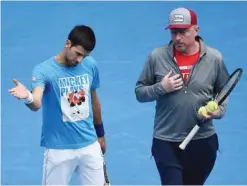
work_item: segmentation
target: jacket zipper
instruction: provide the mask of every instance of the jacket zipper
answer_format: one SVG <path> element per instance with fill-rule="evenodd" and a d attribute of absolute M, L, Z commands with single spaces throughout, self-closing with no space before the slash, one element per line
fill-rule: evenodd
<path fill-rule="evenodd" d="M 187 85 L 188 86 L 192 75 L 195 68 L 195 67 L 199 65 L 199 63 L 203 57 L 204 57 L 205 53 L 200 57 L 199 58 L 193 66 L 190 73 L 189 74 L 188 78 Z"/>
<path fill-rule="evenodd" d="M 177 69 L 179 72 L 179 73 L 181 76 L 183 80 L 183 84 L 185 85 L 185 91 L 184 91 L 186 95 L 188 87 L 188 86 L 192 75 L 196 65 L 198 65 L 198 64 L 204 56 L 206 54 L 204 53 L 203 55 L 199 57 L 199 58 L 193 66 L 190 73 L 189 74 L 187 81 L 188 82 L 185 82 L 182 74 L 180 70 L 175 57 L 173 57 L 173 64 L 174 62 Z"/>
<path fill-rule="evenodd" d="M 179 68 L 178 64 L 177 66 L 177 61 L 175 57 L 173 57 L 173 63 L 175 64 L 176 68 L 176 69 L 182 78 L 184 86 L 185 84 L 186 86 L 186 82 L 185 82 L 182 74 L 180 69 Z"/>

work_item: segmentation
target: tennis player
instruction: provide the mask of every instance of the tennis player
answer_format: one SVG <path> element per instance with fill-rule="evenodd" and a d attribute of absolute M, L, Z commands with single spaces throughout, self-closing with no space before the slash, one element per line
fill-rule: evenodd
<path fill-rule="evenodd" d="M 91 51 L 95 48 L 96 40 L 94 32 L 90 27 L 83 25 L 77 25 L 70 32 L 64 46 L 63 50 L 56 55 L 41 63 L 36 66 L 33 71 L 32 82 L 32 93 L 21 83 L 14 79 L 15 87 L 8 91 L 15 97 L 24 100 L 25 104 L 33 111 L 39 110 L 42 105 L 43 111 L 43 122 L 41 140 L 41 146 L 46 148 L 44 155 L 43 172 L 43 185 L 68 185 L 74 171 L 78 177 L 79 185 L 104 185 L 103 157 L 101 152 L 106 150 L 104 134 L 104 128 L 101 116 L 101 108 L 98 96 L 96 91 L 100 86 L 99 72 L 96 61 L 90 55 Z"/>
<path fill-rule="evenodd" d="M 171 38 L 170 43 L 154 49 L 149 56 L 137 82 L 135 90 L 136 97 L 139 102 L 147 102 L 156 101 L 156 110 L 154 122 L 154 131 L 153 136 L 152 151 L 160 177 L 162 185 L 203 185 L 214 167 L 217 155 L 217 150 L 219 146 L 217 135 L 214 128 L 212 120 L 222 118 L 226 111 L 226 102 L 219 107 L 215 112 L 209 112 L 210 116 L 206 117 L 197 114 L 197 110 L 208 102 L 221 88 L 225 84 L 229 77 L 229 75 L 220 52 L 214 48 L 208 46 L 198 34 L 199 28 L 197 21 L 197 16 L 195 12 L 186 8 L 177 8 L 172 11 L 169 16 L 169 24 L 166 28 L 170 30 Z M 203 125 L 197 134 L 184 151 L 179 150 L 179 144 L 183 141 L 190 131 L 199 120 L 205 120 Z"/>

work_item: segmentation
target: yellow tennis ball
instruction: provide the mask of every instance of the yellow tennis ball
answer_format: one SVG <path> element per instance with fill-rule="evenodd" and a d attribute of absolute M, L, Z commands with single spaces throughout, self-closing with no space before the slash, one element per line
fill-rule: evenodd
<path fill-rule="evenodd" d="M 212 112 L 216 111 L 218 108 L 218 104 L 214 101 L 209 101 L 205 107 L 206 107 L 206 109 Z"/>
<path fill-rule="evenodd" d="M 199 108 L 198 113 L 199 115 L 208 116 L 207 110 L 205 106 L 203 106 Z"/>

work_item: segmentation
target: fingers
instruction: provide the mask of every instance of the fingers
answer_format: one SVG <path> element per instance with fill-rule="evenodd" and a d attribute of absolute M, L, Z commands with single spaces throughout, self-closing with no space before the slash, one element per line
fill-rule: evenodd
<path fill-rule="evenodd" d="M 205 121 L 211 119 L 211 116 L 207 115 L 199 115 L 199 117 L 201 121 Z"/>
<path fill-rule="evenodd" d="M 172 76 L 172 72 L 174 71 L 170 70 L 168 73 L 168 74 L 165 75 L 165 77 L 175 81 L 175 80 L 180 79 L 181 79 L 181 75 L 180 74 L 176 74 Z"/>
<path fill-rule="evenodd" d="M 176 90 L 178 90 L 182 88 L 183 87 L 183 83 L 182 79 L 178 79 L 178 80 L 172 82 L 173 88 Z"/>
<path fill-rule="evenodd" d="M 11 94 L 12 93 L 16 91 L 16 88 L 13 88 L 8 90 Z"/>
<path fill-rule="evenodd" d="M 180 74 L 176 74 L 174 75 L 169 77 L 169 80 L 175 83 L 176 84 L 182 82 L 183 82 L 183 80 Z"/>
<path fill-rule="evenodd" d="M 175 80 L 179 80 L 179 79 L 183 80 L 182 79 L 180 74 L 176 74 L 170 78 L 175 81 Z"/>
<path fill-rule="evenodd" d="M 209 110 L 207 110 L 208 115 L 211 116 L 217 116 L 219 114 L 219 110 L 213 111 L 213 112 Z"/>
<path fill-rule="evenodd" d="M 178 90 L 182 89 L 183 86 L 178 86 L 174 87 L 174 90 Z"/>
<path fill-rule="evenodd" d="M 176 77 L 174 79 L 176 80 L 172 80 L 172 83 L 175 90 L 177 90 L 182 89 L 183 85 L 183 81 L 179 74 L 176 75 L 171 78 Z M 177 78 L 179 79 L 176 79 Z"/>
<path fill-rule="evenodd" d="M 13 82 L 16 86 L 20 84 L 14 77 Z M 10 93 L 17 90 L 15 89 L 17 88 L 13 88 L 8 90 Z"/>
<path fill-rule="evenodd" d="M 206 115 L 200 114 L 199 115 L 199 119 L 203 120 L 207 120 L 217 118 L 220 112 L 219 111 L 219 110 L 213 112 L 208 110 L 207 109 L 207 114 Z"/>
<path fill-rule="evenodd" d="M 214 112 L 212 112 L 209 110 L 207 110 L 207 114 L 211 116 L 212 115 L 214 115 Z"/>
<path fill-rule="evenodd" d="M 180 74 L 176 74 L 172 76 L 171 77 L 172 71 L 171 71 L 166 75 L 169 79 L 169 80 L 173 82 L 173 84 L 180 84 L 182 82 L 181 86 L 183 83 L 183 79 L 182 79 Z"/>
<path fill-rule="evenodd" d="M 18 89 L 16 87 L 8 90 L 10 94 L 19 99 L 20 99 L 20 95 Z"/>
<path fill-rule="evenodd" d="M 13 81 L 15 85 L 19 85 L 20 84 L 14 77 Z"/>
<path fill-rule="evenodd" d="M 20 99 L 20 96 L 16 88 L 16 87 L 13 88 L 8 90 L 10 94 L 19 99 Z M 14 77 L 13 81 L 16 86 L 20 84 Z"/>
<path fill-rule="evenodd" d="M 104 145 L 103 147 L 101 147 L 102 152 L 104 155 L 106 151 L 106 147 Z"/>
<path fill-rule="evenodd" d="M 168 75 L 167 73 L 165 77 L 171 79 L 171 80 L 175 80 L 181 77 L 181 75 L 180 74 L 176 74 L 172 76 L 172 72 L 174 71 L 170 70 L 168 73 Z"/>
<path fill-rule="evenodd" d="M 172 75 L 172 71 L 171 69 L 168 73 L 168 74 L 165 75 L 166 78 L 170 78 Z"/>
<path fill-rule="evenodd" d="M 165 76 L 162 80 L 162 85 L 164 89 L 168 92 L 171 92 L 175 90 L 179 90 L 183 88 L 183 83 L 184 83 L 182 78 L 180 74 L 178 74 L 172 75 L 172 70 L 170 70 Z"/>
<path fill-rule="evenodd" d="M 12 90 L 14 91 L 9 91 L 11 95 L 12 95 L 17 98 L 20 99 L 20 96 L 16 91 Z"/>
<path fill-rule="evenodd" d="M 199 112 L 198 117 L 201 121 L 205 121 L 206 120 L 211 119 L 211 115 L 207 114 L 209 113 L 203 114 L 204 113 L 200 113 Z"/>
<path fill-rule="evenodd" d="M 181 84 L 182 86 L 183 82 L 182 78 L 178 78 L 180 79 L 173 80 L 174 84 Z"/>

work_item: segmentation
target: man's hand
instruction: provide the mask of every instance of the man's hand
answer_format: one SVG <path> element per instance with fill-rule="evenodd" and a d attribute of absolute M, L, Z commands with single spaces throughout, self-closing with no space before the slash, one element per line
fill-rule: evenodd
<path fill-rule="evenodd" d="M 212 112 L 208 110 L 207 113 L 208 111 L 209 119 L 215 119 L 219 117 L 220 115 L 220 111 L 218 108 L 216 111 Z"/>
<path fill-rule="evenodd" d="M 100 137 L 99 136 L 98 141 L 100 144 L 103 155 L 106 151 L 106 146 L 105 137 Z"/>
<path fill-rule="evenodd" d="M 26 87 L 15 79 L 13 79 L 13 81 L 16 86 L 14 88 L 10 89 L 9 88 L 9 93 L 13 95 L 15 97 L 19 99 L 26 99 L 28 96 L 28 91 Z"/>
<path fill-rule="evenodd" d="M 217 118 L 220 116 L 220 111 L 218 108 L 217 110 L 213 112 L 208 110 L 207 111 L 207 115 L 203 114 L 199 114 L 199 119 L 202 120 L 216 119 Z"/>
<path fill-rule="evenodd" d="M 170 92 L 177 91 L 175 90 L 180 90 L 182 88 L 183 82 L 182 77 L 181 79 L 180 74 L 175 74 L 177 75 L 172 76 L 172 71 L 171 71 L 163 78 L 161 83 L 163 88 L 165 89 L 165 91 L 169 93 Z"/>

